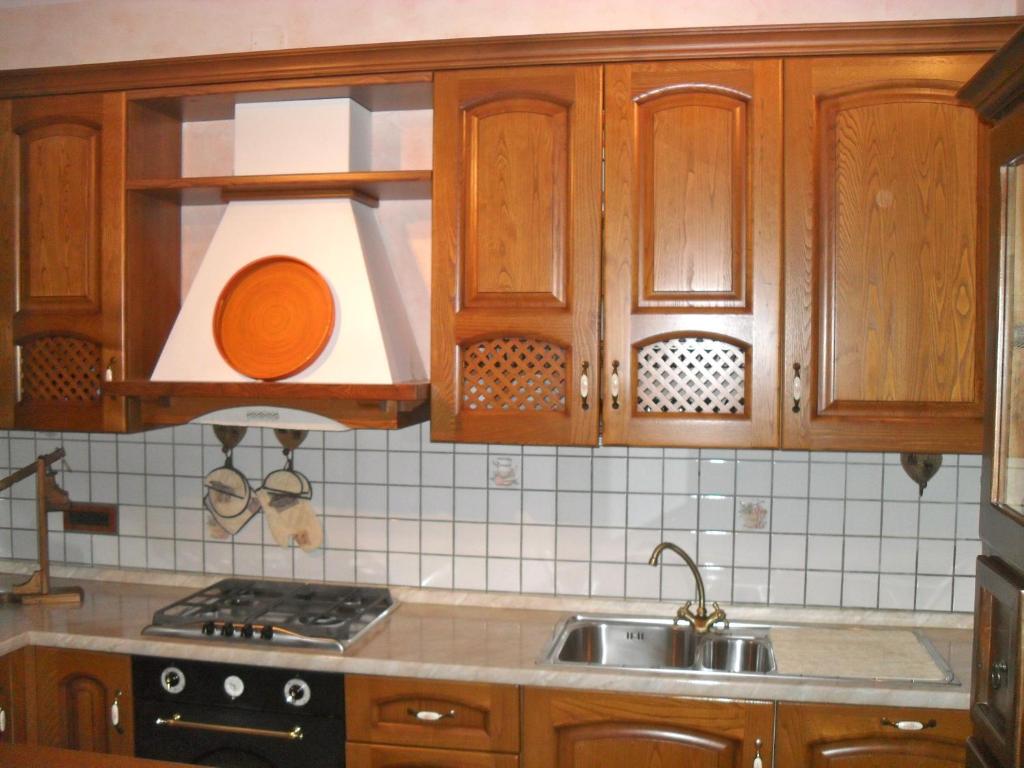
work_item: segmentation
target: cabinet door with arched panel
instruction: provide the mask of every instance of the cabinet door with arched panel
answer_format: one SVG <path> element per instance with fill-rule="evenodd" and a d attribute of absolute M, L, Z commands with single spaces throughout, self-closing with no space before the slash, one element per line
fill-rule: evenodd
<path fill-rule="evenodd" d="M 771 447 L 778 444 L 778 355 L 780 314 L 781 62 L 777 60 L 719 61 L 609 65 L 606 69 L 605 357 L 602 371 L 604 438 L 610 443 Z"/>
<path fill-rule="evenodd" d="M 598 314 L 601 182 L 600 137 L 600 66 L 582 66 L 439 72 L 435 84 L 432 317 L 432 436 L 441 440 L 573 444 L 595 444 L 597 437 Z"/>

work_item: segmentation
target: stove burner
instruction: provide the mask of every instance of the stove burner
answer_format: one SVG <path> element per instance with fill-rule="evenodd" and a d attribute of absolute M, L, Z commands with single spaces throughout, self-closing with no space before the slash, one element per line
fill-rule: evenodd
<path fill-rule="evenodd" d="M 155 612 L 152 623 L 143 633 L 239 642 L 270 642 L 283 645 L 312 646 L 342 650 L 367 626 L 390 610 L 393 604 L 388 589 L 347 585 L 292 584 L 284 582 L 262 582 L 228 578 Z"/>

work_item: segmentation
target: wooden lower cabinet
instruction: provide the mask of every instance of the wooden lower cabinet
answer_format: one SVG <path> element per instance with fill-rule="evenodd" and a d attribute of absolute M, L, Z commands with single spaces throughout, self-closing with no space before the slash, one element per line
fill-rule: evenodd
<path fill-rule="evenodd" d="M 759 751 L 764 767 L 771 766 L 773 704 L 766 702 L 736 702 L 556 689 L 525 689 L 523 768 L 640 768 L 671 765 L 686 768 L 749 768 Z"/>
<path fill-rule="evenodd" d="M 349 742 L 346 749 L 346 767 L 351 768 L 440 768 L 514 768 L 519 765 L 519 759 L 516 755 L 446 749 L 434 749 L 353 743 Z"/>
<path fill-rule="evenodd" d="M 28 649 L 19 649 L 0 658 L 0 744 L 24 743 L 26 739 L 26 723 L 27 725 L 25 690 L 25 659 Z"/>
<path fill-rule="evenodd" d="M 124 655 L 54 648 L 35 648 L 35 705 L 37 738 L 40 745 L 94 752 L 130 755 L 134 752 L 133 713 L 130 657 Z"/>
<path fill-rule="evenodd" d="M 967 711 L 908 708 L 784 703 L 778 705 L 776 728 L 776 765 L 780 768 L 946 768 L 964 767 L 966 756 L 965 743 L 971 732 L 970 716 Z M 906 730 L 896 727 L 898 723 L 919 723 L 925 727 L 918 730 Z"/>
<path fill-rule="evenodd" d="M 520 698 L 517 686 L 399 678 L 347 676 L 346 683 L 347 768 L 380 768 L 395 766 L 429 768 L 511 768 L 519 764 L 520 732 Z"/>

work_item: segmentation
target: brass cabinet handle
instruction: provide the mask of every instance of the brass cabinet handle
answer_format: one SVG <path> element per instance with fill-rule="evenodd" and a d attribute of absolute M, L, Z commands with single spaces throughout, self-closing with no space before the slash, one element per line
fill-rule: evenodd
<path fill-rule="evenodd" d="M 800 413 L 803 385 L 801 375 L 801 363 L 793 363 L 794 376 L 792 386 L 792 396 L 793 400 L 792 413 Z"/>
<path fill-rule="evenodd" d="M 237 726 L 233 726 L 182 720 L 180 713 L 175 713 L 169 718 L 156 718 L 155 724 L 159 726 L 195 730 L 237 734 L 289 740 L 303 740 L 304 734 L 301 726 L 296 726 L 287 731 L 283 731 Z"/>
<path fill-rule="evenodd" d="M 428 722 L 434 722 L 448 718 L 455 718 L 456 714 L 455 710 L 450 710 L 444 713 L 427 710 L 416 710 L 412 708 L 408 708 L 406 713 L 420 720 Z"/>
<path fill-rule="evenodd" d="M 120 721 L 120 698 L 124 695 L 122 690 L 118 689 L 115 693 L 113 701 L 110 708 L 110 723 L 118 734 L 124 734 L 124 729 Z"/>
<path fill-rule="evenodd" d="M 911 720 L 904 720 L 892 721 L 884 717 L 880 721 L 881 725 L 895 728 L 904 731 L 918 731 L 937 727 L 937 721 L 933 719 L 926 722 L 915 721 Z"/>
<path fill-rule="evenodd" d="M 582 372 L 580 378 L 580 394 L 582 402 L 582 410 L 588 410 L 590 406 L 588 401 L 589 395 L 589 362 L 584 361 L 582 365 Z"/>
<path fill-rule="evenodd" d="M 620 390 L 620 380 L 618 370 L 620 364 L 618 360 L 612 362 L 612 371 L 610 379 L 610 392 L 612 399 L 612 408 L 616 410 L 620 408 L 619 400 Z"/>
<path fill-rule="evenodd" d="M 755 738 L 755 755 L 752 764 L 752 768 L 763 768 L 763 761 L 760 750 L 762 745 L 762 740 L 759 738 Z"/>
<path fill-rule="evenodd" d="M 1006 680 L 1008 671 L 1008 664 L 1004 661 L 999 661 L 992 664 L 990 671 L 990 685 L 993 691 L 1000 689 Z"/>

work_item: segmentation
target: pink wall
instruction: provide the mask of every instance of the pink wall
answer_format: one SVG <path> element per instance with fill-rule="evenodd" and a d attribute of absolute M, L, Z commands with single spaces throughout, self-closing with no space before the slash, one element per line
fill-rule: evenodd
<path fill-rule="evenodd" d="M 461 37 L 627 29 L 997 16 L 1024 13 L 1024 0 L 819 0 L 796 3 L 785 0 L 583 0 L 481 0 L 0 0 L 0 69 L 190 55 L 249 50 Z"/>

